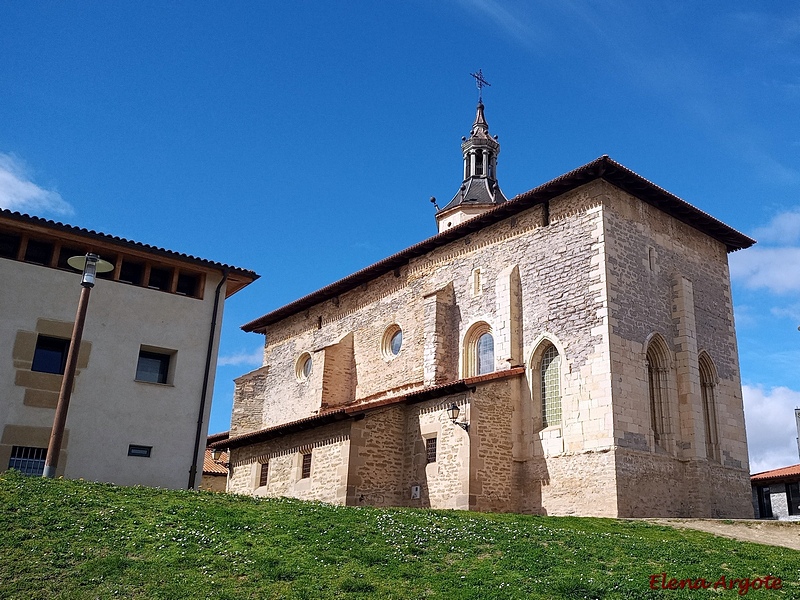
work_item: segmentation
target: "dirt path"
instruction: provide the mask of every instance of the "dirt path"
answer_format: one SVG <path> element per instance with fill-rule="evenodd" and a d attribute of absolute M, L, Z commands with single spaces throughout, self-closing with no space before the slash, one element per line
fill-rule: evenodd
<path fill-rule="evenodd" d="M 654 524 L 671 526 L 677 528 L 689 528 L 739 540 L 769 545 L 781 546 L 800 551 L 800 521 L 729 520 L 699 519 L 645 519 Z"/>

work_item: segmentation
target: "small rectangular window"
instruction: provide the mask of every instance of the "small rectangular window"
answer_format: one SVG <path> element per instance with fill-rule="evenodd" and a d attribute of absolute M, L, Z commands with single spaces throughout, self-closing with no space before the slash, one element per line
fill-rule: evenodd
<path fill-rule="evenodd" d="M 475 268 L 472 272 L 472 295 L 480 295 L 482 291 L 482 287 L 481 268 Z"/>
<path fill-rule="evenodd" d="M 143 457 L 147 458 L 151 457 L 152 446 L 147 446 L 130 444 L 128 450 L 128 456 L 139 457 Z"/>
<path fill-rule="evenodd" d="M 27 262 L 42 265 L 49 265 L 53 254 L 54 247 L 52 243 L 38 241 L 30 239 L 27 244 L 24 260 Z"/>
<path fill-rule="evenodd" d="M 136 380 L 144 382 L 164 384 L 168 383 L 169 368 L 171 356 L 168 354 L 164 354 L 140 349 L 137 365 L 136 374 Z"/>
<path fill-rule="evenodd" d="M 12 259 L 16 259 L 18 254 L 21 239 L 20 236 L 4 232 L 0 232 L 0 257 Z"/>
<path fill-rule="evenodd" d="M 169 291 L 170 289 L 172 278 L 172 270 L 163 268 L 151 267 L 150 272 L 148 287 L 152 289 L 156 289 L 164 291 Z"/>
<path fill-rule="evenodd" d="M 436 462 L 437 458 L 437 437 L 426 438 L 426 460 L 427 464 Z"/>
<path fill-rule="evenodd" d="M 301 478 L 309 478 L 311 474 L 312 454 L 310 453 L 304 453 L 302 457 L 302 467 Z"/>
<path fill-rule="evenodd" d="M 31 371 L 56 374 L 63 374 L 65 369 L 70 340 L 52 337 L 43 335 L 39 335 L 37 339 Z"/>
<path fill-rule="evenodd" d="M 178 276 L 176 289 L 176 293 L 183 295 L 194 297 L 198 296 L 199 275 L 186 273 L 181 272 Z"/>
<path fill-rule="evenodd" d="M 265 486 L 267 485 L 269 468 L 269 461 L 260 464 L 259 483 L 259 487 Z"/>
<path fill-rule="evenodd" d="M 135 285 L 141 285 L 142 281 L 144 268 L 143 264 L 130 261 L 124 258 L 123 260 L 118 281 Z"/>
<path fill-rule="evenodd" d="M 29 447 L 13 446 L 9 463 L 8 468 L 17 470 L 23 474 L 29 475 L 40 476 L 43 474 L 47 452 L 47 448 Z"/>

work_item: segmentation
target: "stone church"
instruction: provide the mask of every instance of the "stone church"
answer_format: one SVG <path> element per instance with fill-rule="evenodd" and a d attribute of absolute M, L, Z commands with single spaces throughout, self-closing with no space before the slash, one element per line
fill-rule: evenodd
<path fill-rule="evenodd" d="M 265 335 L 264 365 L 236 380 L 230 437 L 211 445 L 230 450 L 228 491 L 263 496 L 287 496 L 346 505 L 400 506 L 609 517 L 752 517 L 747 449 L 727 253 L 752 246 L 754 241 L 605 156 L 508 200 L 499 188 L 497 176 L 498 141 L 489 132 L 481 101 L 469 136 L 463 139 L 463 182 L 450 202 L 437 211 L 438 234 L 244 325 L 243 330 Z"/>

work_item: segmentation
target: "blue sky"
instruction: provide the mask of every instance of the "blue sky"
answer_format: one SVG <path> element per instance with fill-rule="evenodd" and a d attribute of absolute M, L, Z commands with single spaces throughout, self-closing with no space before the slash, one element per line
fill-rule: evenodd
<path fill-rule="evenodd" d="M 240 332 L 239 325 L 436 233 L 430 196 L 446 201 L 457 191 L 461 177 L 460 139 L 472 124 L 477 93 L 469 73 L 481 68 L 492 85 L 484 93 L 487 120 L 502 144 L 497 175 L 509 198 L 605 154 L 759 241 L 755 248 L 730 256 L 753 472 L 798 462 L 792 411 L 800 401 L 800 9 L 791 1 L 625 2 L 590 0 L 411 0 L 401 3 L 350 2 L 226 3 L 196 2 L 1 2 L 0 11 L 0 205 L 257 271 L 263 277 L 227 302 L 210 432 L 229 427 L 233 378 L 258 366 L 262 336 Z"/>

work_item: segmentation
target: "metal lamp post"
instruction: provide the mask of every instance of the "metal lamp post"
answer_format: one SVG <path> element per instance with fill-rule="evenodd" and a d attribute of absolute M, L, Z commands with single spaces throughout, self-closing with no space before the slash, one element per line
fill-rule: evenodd
<path fill-rule="evenodd" d="M 96 274 L 111 271 L 115 267 L 110 263 L 101 259 L 97 254 L 88 253 L 84 256 L 78 256 L 72 257 L 67 261 L 69 265 L 77 270 L 82 270 L 81 284 L 82 288 L 67 356 L 66 364 L 59 395 L 45 462 L 43 477 L 48 478 L 54 478 L 56 472 L 70 399 L 73 387 L 79 349 L 82 337 L 90 293 L 96 279 Z"/>

